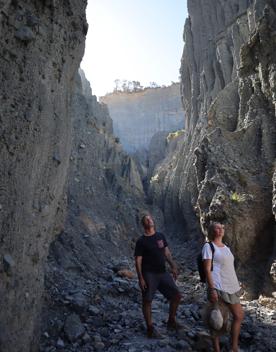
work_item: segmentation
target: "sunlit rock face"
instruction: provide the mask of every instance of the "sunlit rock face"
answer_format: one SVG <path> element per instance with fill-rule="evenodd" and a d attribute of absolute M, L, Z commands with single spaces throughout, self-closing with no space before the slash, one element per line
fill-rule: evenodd
<path fill-rule="evenodd" d="M 273 197 L 273 177 L 276 147 L 275 114 L 275 64 L 274 53 L 276 48 L 275 35 L 275 3 L 267 1 L 199 1 L 188 1 L 189 17 L 186 21 L 184 35 L 185 45 L 181 68 L 182 83 L 181 88 L 186 116 L 187 137 L 172 160 L 169 168 L 167 163 L 157 167 L 154 173 L 159 174 L 159 184 L 153 182 L 151 191 L 155 198 L 164 208 L 167 221 L 183 224 L 188 236 L 200 234 L 199 225 L 204 230 L 211 219 L 223 221 L 226 225 L 226 239 L 236 255 L 241 278 L 248 282 L 252 294 L 262 291 L 268 293 L 276 289 L 268 275 L 275 253 L 274 247 L 275 229 L 273 208 L 275 213 L 275 184 Z"/>
<path fill-rule="evenodd" d="M 184 127 L 184 114 L 181 102 L 180 93 L 180 88 L 177 82 L 168 87 L 158 88 L 148 88 L 141 91 L 128 93 L 118 92 L 101 97 L 101 101 L 107 104 L 113 122 L 114 130 L 114 134 L 119 137 L 122 144 L 125 150 L 132 153 L 144 149 L 148 149 L 151 138 L 156 133 L 162 131 L 172 131 L 180 129 Z"/>
<path fill-rule="evenodd" d="M 48 252 L 48 246 L 63 224 L 65 199 L 64 188 L 69 162 L 71 138 L 71 125 L 68 113 L 68 105 L 71 97 L 72 81 L 84 51 L 84 42 L 87 26 L 85 15 L 86 1 L 65 1 L 61 2 L 43 1 L 19 1 L 0 1 L 0 28 L 1 34 L 0 77 L 1 81 L 0 94 L 1 98 L 0 109 L 0 156 L 1 160 L 0 179 L 1 183 L 0 206 L 1 245 L 0 250 L 0 295 L 1 299 L 0 320 L 0 350 L 7 352 L 24 352 L 37 351 L 40 309 L 40 300 L 43 288 L 44 262 Z"/>

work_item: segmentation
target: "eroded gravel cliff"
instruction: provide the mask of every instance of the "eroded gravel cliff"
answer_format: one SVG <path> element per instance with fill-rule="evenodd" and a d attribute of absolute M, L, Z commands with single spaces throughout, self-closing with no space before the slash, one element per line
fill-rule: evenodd
<path fill-rule="evenodd" d="M 68 106 L 71 98 L 72 80 L 78 68 L 84 49 L 84 41 L 88 26 L 85 17 L 86 1 L 11 1 L 0 1 L 0 24 L 1 40 L 0 70 L 1 88 L 0 119 L 0 156 L 1 160 L 0 181 L 0 218 L 1 234 L 0 295 L 1 299 L 0 320 L 0 350 L 7 352 L 28 352 L 36 350 L 39 328 L 40 300 L 43 289 L 44 264 L 48 251 L 48 247 L 55 233 L 59 232 L 64 219 L 64 188 L 69 161 L 71 137 L 70 119 L 68 113 Z"/>
<path fill-rule="evenodd" d="M 189 17 L 186 22 L 184 34 L 185 44 L 181 68 L 183 101 L 186 114 L 187 138 L 179 147 L 173 158 L 156 168 L 155 172 L 157 181 L 152 183 L 151 191 L 155 199 L 164 209 L 167 222 L 178 222 L 183 226 L 189 236 L 199 236 L 198 220 L 203 230 L 211 218 L 225 222 L 227 239 L 238 260 L 239 273 L 251 288 L 251 295 L 262 291 L 268 294 L 275 290 L 275 283 L 269 273 L 275 257 L 275 224 L 273 212 L 275 208 L 275 198 L 272 180 L 275 166 L 276 140 L 275 107 L 275 24 L 275 1 L 188 1 Z"/>
<path fill-rule="evenodd" d="M 73 140 L 70 161 L 68 195 L 68 213 L 64 228 L 51 246 L 47 264 L 45 300 L 44 305 L 41 351 L 52 351 L 64 344 L 64 350 L 84 351 L 93 350 L 93 344 L 90 339 L 95 321 L 90 316 L 89 307 L 93 303 L 98 291 L 96 283 L 103 276 L 103 271 L 106 266 L 115 267 L 122 258 L 132 257 L 135 240 L 139 237 L 141 229 L 139 224 L 141 216 L 147 207 L 144 202 L 145 197 L 139 173 L 134 160 L 125 153 L 113 133 L 112 123 L 105 105 L 98 103 L 96 96 L 92 96 L 89 84 L 82 73 L 82 79 L 78 76 L 75 81 L 75 87 L 70 111 L 73 123 Z M 88 322 L 90 318 L 91 328 L 81 329 L 79 336 L 71 339 L 69 331 L 76 326 L 81 326 L 84 321 Z M 84 344 L 81 338 L 86 330 L 86 340 Z M 162 219 L 159 210 L 155 216 Z"/>
<path fill-rule="evenodd" d="M 68 195 L 68 214 L 64 232 L 71 232 L 72 240 L 79 244 L 83 236 L 89 251 L 94 251 L 95 258 L 90 257 L 91 268 L 95 268 L 109 258 L 123 252 L 127 253 L 133 236 L 137 231 L 137 222 L 143 209 L 144 194 L 140 176 L 135 163 L 123 150 L 113 134 L 112 121 L 109 116 L 107 108 L 104 104 L 99 104 L 96 97 L 86 93 L 84 87 L 89 84 L 82 74 L 82 81 L 78 76 L 75 81 L 75 87 L 70 111 L 73 123 L 73 141 L 70 159 Z M 88 264 L 87 260 L 83 257 L 84 253 L 82 250 L 78 252 L 81 260 Z M 63 255 L 56 257 L 57 261 Z M 63 237 L 70 238 L 64 234 Z M 120 243 L 124 243 L 123 248 Z"/>

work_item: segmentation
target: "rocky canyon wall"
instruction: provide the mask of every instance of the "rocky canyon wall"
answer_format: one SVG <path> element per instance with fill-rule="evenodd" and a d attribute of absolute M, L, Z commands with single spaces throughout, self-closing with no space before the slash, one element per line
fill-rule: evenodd
<path fill-rule="evenodd" d="M 120 138 L 120 140 L 126 151 L 131 153 L 149 148 L 150 141 L 153 135 L 161 131 L 172 131 L 184 128 L 184 114 L 181 102 L 180 93 L 180 87 L 178 83 L 175 83 L 170 86 L 159 88 L 149 88 L 136 92 L 117 92 L 101 97 L 101 101 L 107 104 L 114 124 L 114 134 Z"/>
<path fill-rule="evenodd" d="M 208 1 L 188 1 L 189 17 L 186 21 L 184 33 L 185 46 L 182 59 L 181 72 L 181 82 L 182 100 L 185 108 L 187 135 L 170 160 L 155 169 L 156 181 L 152 183 L 151 189 L 154 199 L 162 205 L 167 221 L 178 223 L 183 226 L 187 237 L 201 234 L 200 227 L 204 232 L 210 219 L 225 222 L 227 240 L 236 255 L 240 277 L 247 282 L 250 291 L 253 296 L 260 291 L 270 293 L 275 289 L 275 282 L 269 274 L 276 256 L 275 247 L 275 223 L 273 213 L 275 209 L 275 180 L 273 197 L 273 173 L 275 169 L 276 137 L 275 108 L 275 58 L 276 40 L 275 34 L 276 24 L 276 1 Z"/>
<path fill-rule="evenodd" d="M 127 247 L 127 243 L 130 243 L 131 233 L 135 234 L 137 217 L 139 220 L 139 210 L 143 206 L 144 196 L 143 189 L 139 173 L 134 160 L 125 153 L 112 132 L 112 122 L 105 104 L 97 103 L 97 98 L 90 93 L 86 94 L 84 88 L 88 83 L 83 74 L 81 80 L 77 79 L 71 109 L 73 125 L 73 143 L 70 161 L 68 199 L 68 219 L 65 232 L 69 226 L 72 219 L 86 228 L 85 232 L 91 236 L 91 240 L 99 241 L 105 243 L 105 254 L 101 251 L 101 259 L 109 258 L 111 253 L 115 255 L 116 250 L 122 253 Z M 121 248 L 116 241 L 124 241 L 123 236 L 127 236 L 125 247 Z M 95 249 L 99 247 L 95 244 L 88 247 Z M 75 234 L 83 231 L 78 231 L 74 228 Z M 129 225 L 128 229 L 123 227 Z M 111 245 L 109 249 L 106 244 Z"/>
<path fill-rule="evenodd" d="M 75 80 L 75 87 L 70 112 L 73 123 L 73 139 L 70 159 L 68 195 L 68 211 L 64 229 L 51 245 L 46 274 L 46 288 L 43 318 L 43 331 L 47 331 L 47 336 L 42 335 L 41 344 L 41 349 L 46 350 L 57 343 L 59 336 L 66 345 L 66 348 L 72 347 L 79 351 L 81 347 L 73 343 L 67 329 L 68 322 L 74 325 L 77 321 L 83 335 L 85 331 L 81 321 L 87 323 L 91 316 L 89 310 L 97 295 L 97 281 L 109 276 L 111 268 L 118 266 L 119 261 L 132 255 L 134 242 L 141 234 L 140 219 L 145 209 L 144 194 L 139 172 L 133 159 L 126 154 L 112 132 L 112 121 L 109 115 L 105 104 L 98 103 L 96 97 L 92 96 L 89 84 L 81 71 L 81 77 L 77 76 Z"/>
<path fill-rule="evenodd" d="M 1 160 L 0 181 L 1 192 L 0 197 L 0 223 L 1 229 L 0 242 L 0 295 L 1 299 L 0 322 L 0 350 L 7 352 L 24 352 L 37 351 L 41 294 L 43 289 L 44 264 L 49 244 L 63 225 L 65 197 L 64 188 L 69 163 L 71 136 L 71 125 L 68 110 L 71 94 L 73 78 L 78 68 L 84 49 L 84 41 L 87 30 L 85 15 L 86 1 L 67 0 L 62 2 L 50 1 L 5 1 L 0 1 L 0 31 L 1 35 L 0 76 L 1 81 L 0 96 L 0 156 Z"/>

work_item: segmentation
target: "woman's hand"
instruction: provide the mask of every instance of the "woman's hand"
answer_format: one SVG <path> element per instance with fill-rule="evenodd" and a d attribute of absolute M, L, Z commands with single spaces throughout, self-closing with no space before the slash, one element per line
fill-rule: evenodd
<path fill-rule="evenodd" d="M 241 289 L 245 290 L 246 289 L 246 285 L 244 283 L 240 282 L 239 281 L 239 286 L 240 284 Z"/>
<path fill-rule="evenodd" d="M 216 290 L 214 289 L 208 289 L 208 298 L 211 303 L 214 303 L 218 301 L 218 294 Z"/>

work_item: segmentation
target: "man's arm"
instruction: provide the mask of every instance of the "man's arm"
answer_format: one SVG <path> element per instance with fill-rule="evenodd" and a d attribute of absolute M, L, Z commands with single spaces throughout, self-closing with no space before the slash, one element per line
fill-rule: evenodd
<path fill-rule="evenodd" d="M 147 287 L 146 283 L 143 277 L 142 270 L 142 256 L 137 256 L 136 255 L 135 260 L 136 269 L 139 281 L 139 285 L 142 291 L 146 289 Z"/>
<path fill-rule="evenodd" d="M 171 253 L 168 247 L 165 247 L 165 255 L 166 259 L 170 266 L 171 267 L 173 276 L 176 281 L 177 275 L 178 277 L 178 272 L 177 267 L 174 261 L 173 261 Z"/>

